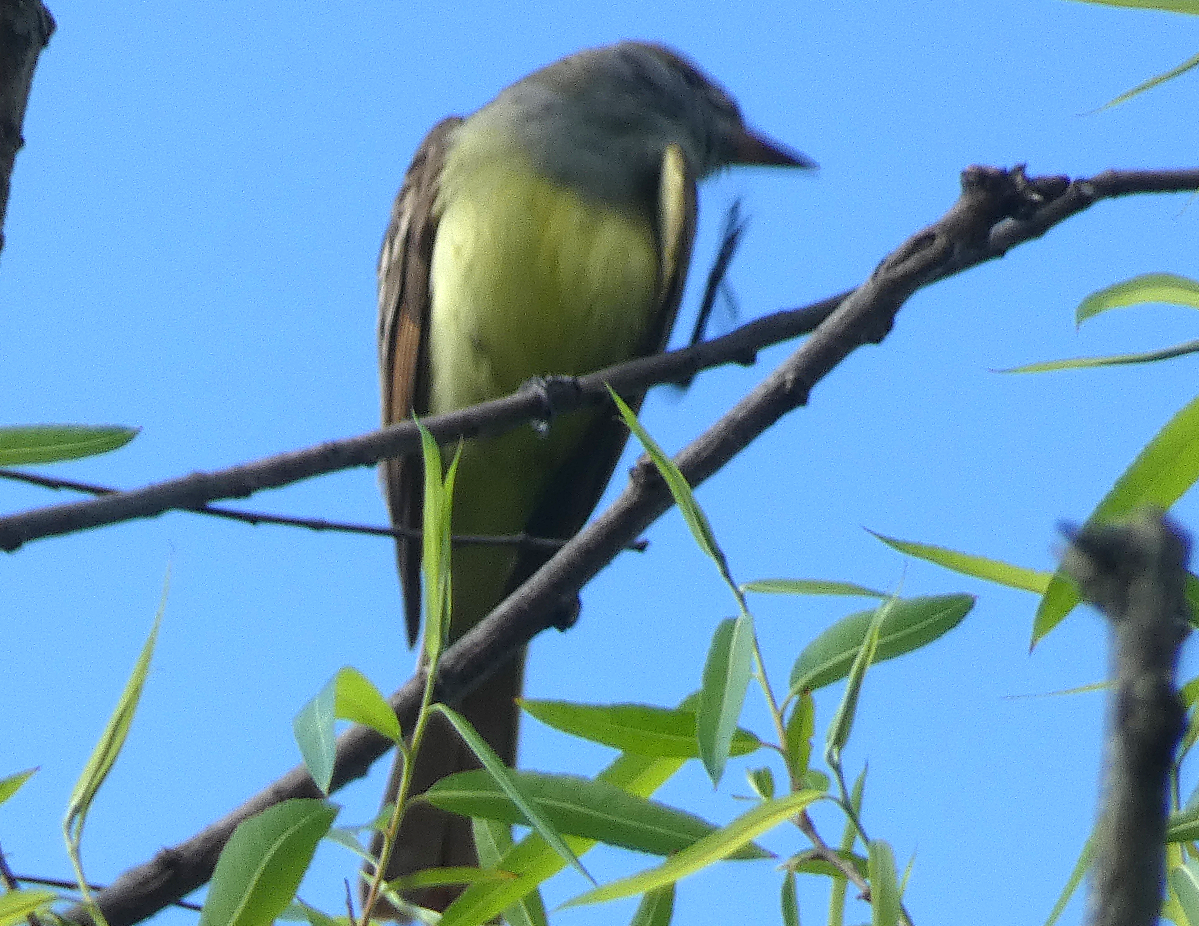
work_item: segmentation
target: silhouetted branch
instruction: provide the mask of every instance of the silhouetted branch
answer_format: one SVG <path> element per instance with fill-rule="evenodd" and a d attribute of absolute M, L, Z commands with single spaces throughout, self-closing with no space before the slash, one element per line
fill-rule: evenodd
<path fill-rule="evenodd" d="M 1174 684 L 1180 647 L 1189 631 L 1189 607 L 1185 594 L 1190 540 L 1158 511 L 1148 511 L 1123 524 L 1088 526 L 1073 534 L 1063 565 L 1075 579 L 1083 595 L 1109 618 L 1113 632 L 1112 650 L 1114 685 L 1109 712 L 1103 804 L 1096 836 L 1088 919 L 1091 926 L 1153 926 L 1158 922 L 1163 893 L 1168 784 L 1175 753 L 1185 722 L 1185 711 Z"/>
<path fill-rule="evenodd" d="M 1039 237 L 1054 225 L 1104 199 L 1137 193 L 1199 190 L 1199 169 L 1168 171 L 1107 171 L 1093 178 L 1071 181 L 1064 177 L 1026 178 L 1023 169 L 972 167 L 963 172 L 963 195 L 940 221 L 913 236 L 881 264 L 859 289 L 798 309 L 779 312 L 750 323 L 725 336 L 693 347 L 629 362 L 581 377 L 528 384 L 511 396 L 422 421 L 440 443 L 503 432 L 529 421 L 544 420 L 607 400 L 606 383 L 623 395 L 636 395 L 652 384 L 684 381 L 701 370 L 731 362 L 749 365 L 762 348 L 818 329 L 802 352 L 803 370 L 775 374 L 768 389 L 780 389 L 780 377 L 799 372 L 807 379 L 791 383 L 792 399 L 779 399 L 778 414 L 806 401 L 806 390 L 858 345 L 882 341 L 897 309 L 916 289 L 1002 255 L 1016 245 Z M 193 510 L 221 498 L 239 498 L 316 476 L 420 451 L 416 425 L 404 422 L 369 434 L 267 458 L 213 473 L 200 473 L 93 500 L 30 510 L 0 519 L 0 550 L 11 551 L 32 540 L 179 510 Z M 717 469 L 760 431 L 740 441 L 735 435 L 716 465 Z M 704 464 L 695 473 L 701 480 L 715 471 Z M 836 326 L 828 328 L 823 324 L 838 307 Z"/>

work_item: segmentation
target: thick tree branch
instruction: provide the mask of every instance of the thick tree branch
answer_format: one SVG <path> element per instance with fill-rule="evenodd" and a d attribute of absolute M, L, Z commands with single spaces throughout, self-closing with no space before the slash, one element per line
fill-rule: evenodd
<path fill-rule="evenodd" d="M 687 349 L 637 360 L 579 378 L 532 384 L 505 398 L 423 421 L 439 442 L 502 433 L 531 420 L 546 419 L 607 400 L 605 382 L 624 395 L 636 394 L 657 383 L 684 381 L 703 369 L 731 362 L 750 364 L 762 348 L 812 331 L 846 300 L 860 308 L 838 312 L 839 323 L 807 344 L 801 380 L 782 381 L 792 374 L 781 371 L 760 388 L 795 390 L 779 409 L 802 404 L 810 387 L 859 344 L 879 342 L 888 331 L 895 311 L 916 289 L 1002 255 L 1016 245 L 1042 236 L 1049 228 L 1101 200 L 1136 193 L 1193 191 L 1199 189 L 1199 169 L 1168 171 L 1107 171 L 1093 178 L 1070 181 L 1064 177 L 1027 178 L 1021 168 L 972 167 L 963 172 L 963 195 L 940 221 L 910 238 L 858 289 L 800 309 L 779 312 L 746 325 L 725 336 Z M 355 438 L 327 442 L 309 449 L 278 455 L 213 473 L 200 473 L 87 501 L 35 509 L 0 518 L 0 550 L 12 552 L 28 541 L 178 510 L 193 510 L 218 499 L 237 498 L 341 469 L 372 465 L 382 458 L 418 452 L 419 440 L 415 426 L 407 422 Z M 694 475 L 704 479 L 759 432 L 751 427 L 744 444 L 734 434 L 722 442 L 727 449 L 696 469 Z M 864 315 L 860 306 L 874 306 Z"/>
<path fill-rule="evenodd" d="M 1174 679 L 1181 644 L 1189 631 L 1190 611 L 1185 592 L 1190 540 L 1158 511 L 1149 511 L 1124 524 L 1087 526 L 1073 535 L 1063 566 L 1073 575 L 1084 597 L 1105 613 L 1113 629 L 1112 659 L 1114 675 L 1106 750 L 1104 801 L 1096 836 L 1088 921 L 1092 926 L 1152 926 L 1158 922 L 1163 892 L 1168 783 L 1175 752 L 1185 724 L 1185 712 Z"/>
<path fill-rule="evenodd" d="M 16 154 L 23 145 L 22 129 L 34 72 L 41 50 L 46 46 L 55 27 L 54 18 L 39 0 L 0 0 L 0 252 L 4 244 L 3 230 L 7 209 Z"/>
<path fill-rule="evenodd" d="M 606 379 L 621 392 L 635 392 L 652 382 L 675 382 L 700 369 L 728 361 L 749 362 L 760 348 L 785 338 L 795 325 L 810 328 L 813 312 L 825 318 L 808 340 L 756 389 L 675 458 L 693 485 L 703 481 L 787 412 L 804 403 L 812 387 L 858 346 L 883 339 L 902 303 L 919 287 L 1000 255 L 1100 199 L 1126 193 L 1199 189 L 1199 171 L 1111 173 L 1069 185 L 1062 177 L 1028 181 L 1020 169 L 969 168 L 963 175 L 963 195 L 942 220 L 912 237 L 882 263 L 860 288 L 805 310 L 777 314 L 744 327 L 726 337 L 691 349 L 627 364 L 583 378 L 565 392 L 581 398 L 598 393 Z M 488 672 L 508 654 L 551 625 L 563 602 L 573 600 L 583 585 L 670 506 L 670 496 L 652 468 L 643 462 L 634 469 L 629 486 L 609 509 L 563 547 L 539 572 L 444 654 L 437 697 L 452 705 L 485 679 Z M 318 795 L 305 769 L 298 767 L 203 832 L 126 873 L 97 897 L 110 926 L 129 926 L 202 885 L 210 876 L 220 850 L 240 821 L 283 799 Z M 546 399 L 535 390 L 525 390 L 511 398 L 427 421 L 439 440 L 497 430 L 545 414 Z M 349 441 L 326 445 L 306 453 L 356 466 L 415 447 L 415 437 L 405 425 Z M 356 726 L 339 737 L 335 788 L 362 776 L 389 744 L 374 732 Z M 240 469 L 236 484 L 249 491 L 301 470 L 312 476 L 312 460 L 295 453 Z M 198 476 L 185 504 L 161 505 L 181 489 L 169 483 L 126 496 L 160 493 L 152 511 L 134 506 L 130 518 L 208 502 L 217 476 Z M 9 548 L 46 533 L 47 508 L 0 522 L 0 547 Z M 417 676 L 390 698 L 403 725 L 410 729 L 424 682 Z M 90 925 L 86 912 L 76 907 L 68 918 Z"/>

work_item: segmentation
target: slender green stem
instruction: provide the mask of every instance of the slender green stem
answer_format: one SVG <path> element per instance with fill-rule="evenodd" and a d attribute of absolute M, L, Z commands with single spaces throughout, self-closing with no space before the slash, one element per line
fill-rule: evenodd
<path fill-rule="evenodd" d="M 395 796 L 395 805 L 387 826 L 378 861 L 363 908 L 360 926 L 369 926 L 371 915 L 378 901 L 380 891 L 408 802 L 415 762 L 429 717 L 437 666 L 435 662 L 429 665 L 424 690 L 410 744 L 406 750 L 402 743 L 397 747 L 403 752 L 404 762 L 400 783 Z"/>

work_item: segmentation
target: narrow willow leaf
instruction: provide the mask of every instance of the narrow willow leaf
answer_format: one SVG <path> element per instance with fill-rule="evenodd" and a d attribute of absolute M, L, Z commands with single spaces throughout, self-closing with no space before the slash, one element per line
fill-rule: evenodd
<path fill-rule="evenodd" d="M 750 582 L 741 586 L 742 591 L 769 594 L 813 595 L 832 595 L 856 597 L 871 597 L 884 599 L 888 597 L 887 593 L 878 591 L 856 584 L 824 580 L 765 579 Z"/>
<path fill-rule="evenodd" d="M 796 893 L 796 883 L 795 873 L 789 870 L 785 875 L 781 890 L 780 902 L 782 919 L 784 926 L 800 926 L 800 919 Z"/>
<path fill-rule="evenodd" d="M 1091 863 L 1093 852 L 1094 833 L 1086 842 L 1065 885 L 1059 895 L 1046 921 L 1044 926 L 1054 926 L 1061 916 L 1071 898 L 1082 882 Z"/>
<path fill-rule="evenodd" d="M 518 702 L 524 711 L 550 727 L 581 738 L 625 751 L 651 757 L 698 758 L 695 710 L 673 709 L 637 704 L 591 705 L 557 701 L 523 699 Z M 732 756 L 747 755 L 763 747 L 761 741 L 751 732 L 738 728 L 733 735 L 730 750 Z"/>
<path fill-rule="evenodd" d="M 1139 94 L 1177 77 L 1189 70 L 1199 65 L 1199 53 L 1171 69 L 1149 79 L 1105 104 L 1101 109 L 1109 108 L 1120 104 Z M 1091 0 L 1089 1 L 1113 5 L 1132 6 L 1171 10 L 1179 12 L 1196 12 L 1196 5 L 1193 0 L 1128 0 Z"/>
<path fill-rule="evenodd" d="M 35 767 L 6 777 L 0 780 L 0 804 L 4 803 L 18 791 L 22 785 L 39 770 Z"/>
<path fill-rule="evenodd" d="M 1153 9 L 1173 12 L 1199 14 L 1199 0 L 1082 0 L 1094 4 L 1137 9 Z"/>
<path fill-rule="evenodd" d="M 809 874 L 836 879 L 842 877 L 841 870 L 829 862 L 824 856 L 820 855 L 814 850 L 806 850 L 787 860 L 784 867 L 797 874 Z M 866 858 L 852 853 L 834 850 L 842 861 L 855 869 L 862 878 L 868 878 L 868 862 Z"/>
<path fill-rule="evenodd" d="M 48 906 L 57 899 L 57 895 L 51 891 L 42 889 L 17 889 L 8 891 L 0 896 L 0 926 L 13 926 L 13 924 L 24 923 L 31 915 L 47 912 Z"/>
<path fill-rule="evenodd" d="M 422 523 L 423 537 L 421 565 L 425 592 L 424 625 L 424 643 L 425 655 L 430 664 L 435 664 L 444 645 L 448 622 L 445 612 L 448 605 L 448 582 L 449 560 L 447 554 L 448 538 L 445 534 L 448 504 L 444 485 L 440 450 L 432 436 L 419 422 L 424 469 L 424 482 Z"/>
<path fill-rule="evenodd" d="M 800 691 L 786 721 L 785 732 L 784 757 L 793 778 L 802 778 L 809 769 L 811 748 L 815 730 L 815 704 L 810 692 Z"/>
<path fill-rule="evenodd" d="M 337 719 L 367 726 L 394 742 L 400 742 L 402 734 L 396 714 L 381 691 L 359 671 L 351 667 L 342 667 L 334 678 L 336 697 L 335 711 Z"/>
<path fill-rule="evenodd" d="M 1169 817 L 1167 825 L 1166 842 L 1171 843 L 1191 842 L 1199 840 L 1199 805 L 1192 804 L 1183 810 L 1173 813 Z"/>
<path fill-rule="evenodd" d="M 509 827 L 493 820 L 471 818 L 472 830 L 480 865 L 485 869 L 497 870 L 503 855 L 512 848 L 513 842 Z M 504 919 L 508 926 L 549 926 L 544 904 L 539 891 L 534 890 L 504 911 Z M 514 877 L 509 873 L 503 872 L 506 878 Z"/>
<path fill-rule="evenodd" d="M 293 717 L 293 733 L 308 771 L 323 793 L 328 794 L 332 779 L 336 754 L 335 721 L 340 719 L 368 726 L 395 742 L 399 742 L 402 737 L 396 715 L 378 689 L 356 669 L 344 667 Z"/>
<path fill-rule="evenodd" d="M 831 767 L 839 767 L 841 751 L 849 739 L 866 671 L 873 664 L 878 647 L 880 627 L 896 601 L 891 599 L 876 610 L 848 674 L 846 688 L 829 729 L 826 742 L 826 759 Z"/>
<path fill-rule="evenodd" d="M 508 770 L 522 793 L 555 832 L 658 855 L 675 853 L 718 831 L 717 827 L 692 814 L 632 794 L 608 782 L 571 775 L 556 775 L 516 770 Z M 471 771 L 452 774 L 434 784 L 421 798 L 434 806 L 461 815 L 514 824 L 528 825 L 528 819 L 503 789 L 486 771 Z M 769 853 L 751 846 L 739 858 L 769 858 Z"/>
<path fill-rule="evenodd" d="M 566 862 L 534 832 L 517 843 L 500 861 L 501 868 L 518 875 L 513 881 L 499 885 L 472 885 L 444 912 L 440 926 L 478 926 L 491 920 L 538 885 L 564 868 Z M 619 757 L 597 777 L 639 797 L 648 797 L 682 767 L 684 760 L 677 758 L 652 758 L 631 754 L 625 754 Z M 569 836 L 567 840 L 576 854 L 581 855 L 594 846 L 596 842 Z"/>
<path fill-rule="evenodd" d="M 537 809 L 523 790 L 512 770 L 508 769 L 494 751 L 463 716 L 441 704 L 434 704 L 433 709 L 445 716 L 472 751 L 486 770 L 508 797 L 520 810 L 528 824 L 571 865 L 593 883 L 593 879 L 561 836 Z"/>
<path fill-rule="evenodd" d="M 1199 351 L 1199 340 L 1192 340 L 1166 348 L 1162 348 L 1150 351 L 1091 357 L 1083 357 L 1035 363 L 998 371 L 1002 373 L 1019 374 L 1036 373 L 1153 363 L 1188 355 Z"/>
<path fill-rule="evenodd" d="M 632 411 L 614 390 L 608 387 L 609 392 L 627 426 L 640 443 L 663 478 L 697 545 L 721 567 L 722 573 L 727 578 L 725 559 L 716 541 L 715 536 L 705 515 L 695 499 L 690 485 L 679 469 L 641 425 Z"/>
<path fill-rule="evenodd" d="M 466 866 L 449 866 L 425 869 L 387 881 L 385 886 L 393 892 L 404 893 L 431 887 L 509 881 L 516 877 L 512 873 L 500 870 Z"/>
<path fill-rule="evenodd" d="M 904 554 L 927 561 L 959 573 L 978 578 L 1008 587 L 1033 592 L 1040 594 L 1044 592 L 1053 574 L 1019 567 L 1001 561 L 984 558 L 941 547 L 902 540 L 870 531 L 870 533 L 885 544 Z"/>
<path fill-rule="evenodd" d="M 292 900 L 320 840 L 330 827 L 337 813 L 336 807 L 322 800 L 292 799 L 273 806 L 239 824 L 219 857 L 199 920 L 199 926 L 269 926 Z"/>
<path fill-rule="evenodd" d="M 327 796 L 331 785 L 336 751 L 335 734 L 336 704 L 336 679 L 331 679 L 317 695 L 303 706 L 293 719 L 293 734 L 301 753 L 304 764 L 317 787 Z"/>
<path fill-rule="evenodd" d="M 775 794 L 775 785 L 772 770 L 768 767 L 760 767 L 746 770 L 747 781 L 754 793 L 764 800 L 774 799 Z"/>
<path fill-rule="evenodd" d="M 744 614 L 737 618 L 722 620 L 714 634 L 705 665 L 697 712 L 697 739 L 700 756 L 714 786 L 718 785 L 729 756 L 732 739 L 744 702 L 753 667 L 754 635 L 752 618 Z"/>
<path fill-rule="evenodd" d="M 894 926 L 898 923 L 901 907 L 897 871 L 893 852 L 889 844 L 881 840 L 871 840 L 868 849 L 868 867 L 871 892 L 872 926 Z"/>
<path fill-rule="evenodd" d="M 352 926 L 346 917 L 333 917 L 301 901 L 297 900 L 288 904 L 277 919 L 306 922 L 314 926 Z"/>
<path fill-rule="evenodd" d="M 1183 847 L 1178 844 L 1167 844 L 1164 861 L 1164 871 L 1167 872 L 1165 900 L 1161 907 L 1161 919 L 1165 919 L 1179 926 L 1196 926 L 1199 921 L 1193 920 L 1185 913 L 1178 894 L 1168 873 L 1172 872 L 1188 863 L 1189 859 L 1184 853 Z"/>
<path fill-rule="evenodd" d="M 40 425 L 0 427 L 0 466 L 9 466 L 45 463 L 80 458 L 109 452 L 127 444 L 139 433 L 140 429 L 120 426 Z"/>
<path fill-rule="evenodd" d="M 1146 303 L 1166 303 L 1199 308 L 1199 282 L 1179 275 L 1167 273 L 1150 273 L 1131 278 L 1098 291 L 1086 297 L 1076 310 L 1076 324 L 1080 325 L 1088 319 L 1112 309 Z"/>
<path fill-rule="evenodd" d="M 1171 888 L 1183 913 L 1190 924 L 1199 923 L 1199 861 L 1192 859 L 1174 868 L 1169 873 L 1168 880 Z"/>
<path fill-rule="evenodd" d="M 884 618 L 880 627 L 875 662 L 881 662 L 928 645 L 958 625 L 973 607 L 975 597 L 964 594 L 896 600 Z M 846 677 L 877 611 L 859 612 L 842 619 L 816 637 L 801 653 L 793 667 L 790 679 L 790 692 L 813 691 Z"/>
<path fill-rule="evenodd" d="M 797 814 L 822 795 L 811 791 L 799 791 L 775 800 L 761 803 L 720 830 L 666 860 L 661 865 L 592 890 L 565 903 L 564 907 L 593 904 L 646 892 L 670 884 L 726 858 L 750 843 L 753 839 Z"/>
<path fill-rule="evenodd" d="M 645 893 L 633 918 L 630 922 L 630 926 L 669 926 L 672 919 L 675 894 L 675 889 L 673 883 Z"/>
<path fill-rule="evenodd" d="M 1199 396 L 1183 408 L 1153 437 L 1089 516 L 1084 526 L 1115 521 L 1128 516 L 1139 508 L 1150 506 L 1168 509 L 1199 479 Z M 1077 589 L 1060 569 L 1054 575 L 1039 604 L 1034 621 L 1031 646 L 1041 641 L 1080 601 Z"/>
<path fill-rule="evenodd" d="M 139 703 L 149 669 L 164 611 L 169 584 L 168 572 L 160 603 L 149 634 L 122 692 L 120 699 L 70 796 L 63 826 L 64 835 L 70 847 L 78 847 L 88 812 L 95 797 L 115 763 L 125 742 Z"/>

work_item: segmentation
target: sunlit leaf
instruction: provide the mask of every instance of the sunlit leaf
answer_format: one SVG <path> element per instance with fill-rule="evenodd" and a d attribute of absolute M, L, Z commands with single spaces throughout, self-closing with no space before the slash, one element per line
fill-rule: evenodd
<path fill-rule="evenodd" d="M 337 808 L 322 800 L 292 799 L 273 806 L 239 824 L 219 857 L 199 920 L 199 926 L 269 926 L 291 901 L 311 861 L 317 845 L 337 814 Z"/>
<path fill-rule="evenodd" d="M 728 857 L 745 846 L 758 836 L 792 817 L 821 796 L 818 792 L 799 791 L 775 800 L 761 803 L 722 829 L 669 858 L 659 866 L 589 891 L 567 902 L 564 906 L 586 905 L 638 894 L 668 885 Z"/>
<path fill-rule="evenodd" d="M 975 600 L 971 595 L 957 594 L 895 601 L 881 623 L 875 662 L 885 661 L 927 645 L 958 625 L 972 608 Z M 876 612 L 872 610 L 856 613 L 840 620 L 815 638 L 801 653 L 791 671 L 790 691 L 816 690 L 847 676 Z"/>
<path fill-rule="evenodd" d="M 560 701 L 522 699 L 518 702 L 524 711 L 543 723 L 560 731 L 627 752 L 653 757 L 698 758 L 695 711 L 679 708 L 674 709 L 638 704 L 591 705 Z M 730 754 L 736 756 L 749 754 L 761 748 L 763 743 L 752 733 L 740 728 L 733 735 Z"/>
<path fill-rule="evenodd" d="M 0 466 L 9 466 L 45 463 L 80 458 L 108 452 L 124 446 L 138 434 L 141 429 L 121 426 L 42 425 L 0 427 Z"/>
<path fill-rule="evenodd" d="M 717 831 L 717 827 L 692 814 L 630 793 L 608 782 L 571 775 L 555 775 L 509 769 L 521 792 L 556 832 L 657 855 L 667 855 L 681 850 Z M 466 816 L 483 818 L 509 824 L 529 825 L 525 815 L 491 776 L 482 770 L 452 774 L 436 783 L 420 798 L 441 809 Z M 740 858 L 762 858 L 769 854 L 749 846 Z"/>

